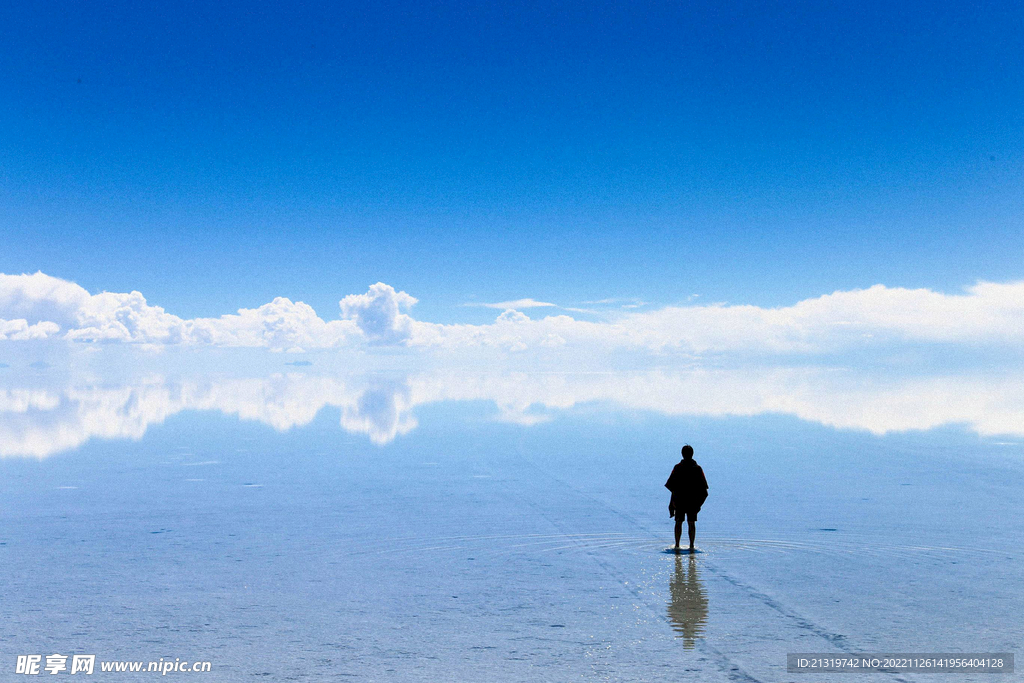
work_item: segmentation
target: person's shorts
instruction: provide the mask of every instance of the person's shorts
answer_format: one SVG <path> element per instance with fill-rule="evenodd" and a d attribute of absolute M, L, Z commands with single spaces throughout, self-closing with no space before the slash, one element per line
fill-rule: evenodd
<path fill-rule="evenodd" d="M 696 501 L 687 496 L 679 495 L 674 494 L 670 502 L 675 511 L 675 518 L 679 520 L 688 519 L 691 521 L 697 521 L 697 515 L 703 504 L 693 505 Z"/>
<path fill-rule="evenodd" d="M 697 521 L 697 515 L 699 511 L 692 510 L 688 511 L 676 510 L 675 516 L 676 520 L 683 521 L 681 520 L 687 519 L 694 522 Z"/>

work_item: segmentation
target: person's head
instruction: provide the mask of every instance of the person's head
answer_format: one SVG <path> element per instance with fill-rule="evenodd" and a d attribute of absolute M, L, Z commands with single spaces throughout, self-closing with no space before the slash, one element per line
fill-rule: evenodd
<path fill-rule="evenodd" d="M 693 449 L 689 444 L 682 446 L 681 455 L 684 460 L 692 460 L 693 456 Z"/>

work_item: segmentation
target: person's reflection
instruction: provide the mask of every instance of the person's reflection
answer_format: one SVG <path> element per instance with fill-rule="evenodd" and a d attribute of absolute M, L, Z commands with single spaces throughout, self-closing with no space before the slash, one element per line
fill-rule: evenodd
<path fill-rule="evenodd" d="M 682 555 L 675 555 L 675 571 L 670 584 L 670 601 L 668 605 L 668 615 L 674 629 L 684 641 L 684 647 L 690 649 L 694 647 L 695 639 L 703 637 L 704 628 L 708 612 L 708 600 L 699 576 L 699 572 L 694 554 L 689 554 L 686 570 L 684 572 Z"/>

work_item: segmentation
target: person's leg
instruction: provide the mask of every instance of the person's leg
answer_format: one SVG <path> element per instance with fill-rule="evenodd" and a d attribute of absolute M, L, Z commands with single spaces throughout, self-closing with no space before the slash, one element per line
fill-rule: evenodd
<path fill-rule="evenodd" d="M 689 549 L 692 550 L 694 549 L 695 534 L 695 520 L 691 516 L 688 520 Z"/>
<path fill-rule="evenodd" d="M 680 546 L 683 518 L 685 516 L 681 511 L 677 511 L 677 514 L 675 520 L 674 535 L 675 533 L 675 548 L 679 548 Z"/>

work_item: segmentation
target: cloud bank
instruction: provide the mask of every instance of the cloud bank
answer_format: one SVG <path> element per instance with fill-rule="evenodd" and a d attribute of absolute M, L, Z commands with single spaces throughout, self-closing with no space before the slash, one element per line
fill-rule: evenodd
<path fill-rule="evenodd" d="M 384 283 L 373 284 L 366 293 L 342 297 L 337 319 L 324 320 L 307 304 L 280 297 L 260 307 L 214 318 L 183 319 L 149 303 L 140 292 L 91 294 L 77 284 L 41 273 L 30 275 L 0 275 L 0 339 L 23 342 L 53 338 L 82 343 L 115 343 L 267 348 L 278 352 L 394 346 L 445 351 L 475 348 L 517 352 L 565 348 L 582 353 L 624 350 L 662 353 L 675 351 L 692 354 L 743 352 L 793 354 L 838 352 L 887 344 L 923 343 L 1014 346 L 1024 344 L 1024 282 L 975 284 L 959 294 L 876 285 L 867 289 L 840 291 L 775 309 L 744 305 L 672 306 L 653 311 L 625 312 L 602 321 L 582 321 L 565 314 L 533 319 L 517 309 L 543 305 L 532 298 L 502 303 L 510 305 L 490 325 L 440 324 L 414 319 L 409 313 L 417 299 Z"/>
<path fill-rule="evenodd" d="M 489 303 L 468 303 L 463 305 L 468 306 L 483 307 L 504 310 L 513 309 L 517 310 L 522 309 L 544 307 L 555 307 L 556 304 L 548 302 L 538 301 L 531 298 L 524 298 L 511 301 Z"/>

